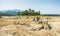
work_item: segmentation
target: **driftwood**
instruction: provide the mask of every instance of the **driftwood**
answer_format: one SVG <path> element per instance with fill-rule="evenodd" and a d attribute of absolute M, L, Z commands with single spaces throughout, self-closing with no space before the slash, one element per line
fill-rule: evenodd
<path fill-rule="evenodd" d="M 3 17 L 1 16 L 0 16 L 1 19 Z"/>
<path fill-rule="evenodd" d="M 52 29 L 52 27 L 49 23 L 48 25 L 48 21 L 44 22 L 44 23 L 40 29 L 39 30 L 43 29 L 48 30 Z"/>
<path fill-rule="evenodd" d="M 38 22 L 40 20 L 39 17 L 34 17 L 33 21 Z"/>

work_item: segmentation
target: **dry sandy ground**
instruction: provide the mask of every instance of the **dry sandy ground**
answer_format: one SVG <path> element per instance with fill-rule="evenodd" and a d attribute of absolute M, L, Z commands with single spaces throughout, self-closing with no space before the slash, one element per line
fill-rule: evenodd
<path fill-rule="evenodd" d="M 60 16 L 17 16 L 19 17 L 13 16 L 9 16 L 11 17 L 6 16 L 2 16 L 2 18 L 0 18 L 0 36 L 60 36 Z M 42 22 L 48 21 L 48 24 L 50 24 L 52 28 L 52 29 L 49 30 L 48 28 L 47 30 L 43 29 L 39 30 L 40 27 L 41 29 L 43 22 L 42 24 L 38 22 L 42 21 L 44 21 Z M 39 21 L 35 20 L 36 21 L 33 21 L 34 17 L 39 17 Z M 45 19 L 48 18 L 50 19 Z"/>

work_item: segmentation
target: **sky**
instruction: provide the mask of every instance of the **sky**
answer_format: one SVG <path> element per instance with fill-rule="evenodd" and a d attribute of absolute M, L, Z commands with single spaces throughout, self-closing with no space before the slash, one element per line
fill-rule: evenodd
<path fill-rule="evenodd" d="M 5 10 L 16 9 L 25 10 L 30 8 L 34 10 L 42 12 L 40 13 L 43 14 L 60 14 L 60 0 L 0 0 L 0 10 Z"/>

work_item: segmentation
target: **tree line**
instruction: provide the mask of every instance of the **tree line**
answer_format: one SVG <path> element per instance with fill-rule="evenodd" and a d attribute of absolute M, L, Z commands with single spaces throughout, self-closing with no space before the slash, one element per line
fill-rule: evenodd
<path fill-rule="evenodd" d="M 24 16 L 32 15 L 32 16 L 36 15 L 40 15 L 40 11 L 37 11 L 30 9 L 26 10 L 25 10 L 17 13 L 17 16 L 23 15 Z"/>

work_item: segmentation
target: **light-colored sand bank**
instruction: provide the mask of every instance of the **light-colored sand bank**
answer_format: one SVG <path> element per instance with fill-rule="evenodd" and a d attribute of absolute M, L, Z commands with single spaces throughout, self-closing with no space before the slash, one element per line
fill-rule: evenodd
<path fill-rule="evenodd" d="M 2 16 L 2 18 L 0 18 L 0 36 L 60 36 L 60 16 Z M 51 26 L 51 30 L 50 28 L 46 29 L 42 28 L 44 29 L 40 29 L 43 25 L 46 26 L 44 25 L 47 20 L 49 22 L 47 23 Z"/>

